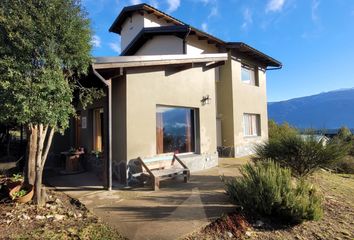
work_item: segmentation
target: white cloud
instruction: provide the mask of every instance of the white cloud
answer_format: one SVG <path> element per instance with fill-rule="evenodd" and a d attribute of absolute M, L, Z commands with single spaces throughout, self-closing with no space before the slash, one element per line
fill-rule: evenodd
<path fill-rule="evenodd" d="M 93 47 L 101 47 L 101 40 L 99 36 L 97 35 L 93 35 L 91 39 L 91 43 Z"/>
<path fill-rule="evenodd" d="M 131 5 L 134 5 L 142 3 L 142 1 L 140 0 L 130 0 Z"/>
<path fill-rule="evenodd" d="M 218 9 L 215 5 L 214 7 L 212 7 L 210 12 L 208 16 L 208 18 L 210 18 L 218 15 L 219 13 Z"/>
<path fill-rule="evenodd" d="M 243 14 L 243 25 L 242 23 L 241 28 L 245 30 L 253 23 L 253 19 L 252 12 L 249 8 L 245 8 L 247 9 L 244 9 Z"/>
<path fill-rule="evenodd" d="M 216 0 L 195 0 L 196 2 L 200 2 L 204 4 L 205 5 L 210 4 L 214 4 L 218 1 Z"/>
<path fill-rule="evenodd" d="M 318 13 L 317 13 L 319 5 L 320 5 L 320 0 L 312 0 L 311 11 L 311 17 L 314 22 L 317 22 L 319 19 Z"/>
<path fill-rule="evenodd" d="M 208 24 L 204 22 L 205 23 L 202 23 L 201 27 L 204 32 L 207 32 L 208 28 Z"/>
<path fill-rule="evenodd" d="M 119 43 L 115 43 L 111 42 L 112 43 L 109 43 L 110 48 L 115 52 L 119 54 L 121 53 L 121 48 Z"/>
<path fill-rule="evenodd" d="M 269 12 L 274 12 L 281 11 L 285 3 L 285 0 L 268 0 L 268 2 L 266 6 L 266 10 L 264 11 Z"/>
<path fill-rule="evenodd" d="M 175 11 L 179 8 L 180 4 L 180 0 L 167 0 L 168 6 L 167 12 L 170 13 Z"/>
<path fill-rule="evenodd" d="M 158 8 L 159 6 L 159 4 L 157 0 L 150 0 L 149 3 L 149 4 L 155 8 Z"/>
<path fill-rule="evenodd" d="M 208 4 L 212 1 L 210 0 L 198 0 L 201 2 L 206 5 L 207 4 Z"/>

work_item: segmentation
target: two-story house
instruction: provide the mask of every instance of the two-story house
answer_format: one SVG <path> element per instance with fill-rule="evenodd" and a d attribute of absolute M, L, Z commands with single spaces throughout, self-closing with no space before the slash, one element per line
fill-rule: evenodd
<path fill-rule="evenodd" d="M 106 97 L 83 110 L 79 111 L 80 118 L 73 123 L 69 141 L 71 146 L 82 147 L 89 153 L 93 151 L 104 152 L 104 157 L 93 164 L 93 168 L 103 167 L 110 183 L 112 175 L 122 182 L 126 181 L 126 167 L 128 162 L 140 156 L 152 156 L 169 152 L 176 152 L 192 172 L 218 165 L 218 156 L 217 147 L 230 148 L 232 156 L 241 156 L 250 154 L 255 143 L 261 142 L 268 139 L 266 84 L 266 70 L 281 68 L 280 62 L 242 42 L 226 42 L 172 17 L 165 13 L 146 4 L 124 7 L 108 31 L 121 35 L 121 56 L 113 57 L 97 57 L 92 65 L 94 81 L 98 81 L 106 91 Z"/>

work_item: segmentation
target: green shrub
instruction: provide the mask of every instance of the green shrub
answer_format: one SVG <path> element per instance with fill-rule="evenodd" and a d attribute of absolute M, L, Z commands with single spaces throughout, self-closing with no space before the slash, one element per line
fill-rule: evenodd
<path fill-rule="evenodd" d="M 285 137 L 291 136 L 295 136 L 300 133 L 294 128 L 287 123 L 286 122 L 282 124 L 278 124 L 273 120 L 269 120 L 268 123 L 268 131 L 269 139 L 274 140 L 279 139 Z"/>
<path fill-rule="evenodd" d="M 254 161 L 259 161 L 272 160 L 278 163 L 283 167 L 287 167 L 291 169 L 293 175 L 297 177 L 305 177 L 312 173 L 320 168 L 327 168 L 332 167 L 335 163 L 341 159 L 347 154 L 348 148 L 344 145 L 334 142 L 330 142 L 326 144 L 322 141 L 318 141 L 313 135 L 306 139 L 299 136 L 290 135 L 285 137 L 274 140 L 270 140 L 264 143 L 256 145 L 255 150 L 255 155 L 253 158 Z"/>
<path fill-rule="evenodd" d="M 253 213 L 257 213 L 263 216 L 275 217 L 293 223 L 299 223 L 305 220 L 317 220 L 321 218 L 322 212 L 321 199 L 314 188 L 303 180 L 296 180 L 292 179 L 290 169 L 280 167 L 280 165 L 271 161 L 258 162 L 254 165 L 248 164 L 241 168 L 242 178 L 234 178 L 225 182 L 227 192 L 234 203 L 241 206 L 247 211 Z"/>
<path fill-rule="evenodd" d="M 354 174 L 354 157 L 352 156 L 348 156 L 340 160 L 335 164 L 334 169 L 336 172 L 341 173 L 350 174 Z"/>

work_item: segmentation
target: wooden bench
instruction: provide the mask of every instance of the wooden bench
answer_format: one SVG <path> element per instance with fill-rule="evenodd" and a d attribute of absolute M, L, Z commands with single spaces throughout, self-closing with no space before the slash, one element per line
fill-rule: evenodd
<path fill-rule="evenodd" d="M 186 165 L 174 154 L 168 154 L 164 155 L 160 155 L 153 157 L 144 158 L 140 157 L 138 159 L 143 169 L 147 174 L 151 177 L 153 190 L 158 190 L 160 186 L 160 181 L 162 180 L 174 178 L 179 175 L 183 175 L 184 179 L 184 182 L 188 182 L 190 176 L 190 172 Z M 180 163 L 178 164 L 175 163 Z"/>

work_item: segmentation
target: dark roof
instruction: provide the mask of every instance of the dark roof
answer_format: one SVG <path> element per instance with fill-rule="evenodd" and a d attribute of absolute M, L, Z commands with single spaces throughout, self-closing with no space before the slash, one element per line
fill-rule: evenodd
<path fill-rule="evenodd" d="M 189 32 L 189 28 L 187 26 L 181 25 L 183 26 L 169 26 L 157 27 L 143 28 L 137 35 L 122 52 L 121 55 L 124 56 L 134 55 L 140 48 L 143 44 L 154 36 L 161 35 L 174 35 L 178 37 L 183 39 L 187 34 Z"/>
<path fill-rule="evenodd" d="M 126 18 L 130 17 L 132 13 L 137 12 L 144 12 L 144 11 L 150 14 L 153 14 L 160 18 L 164 18 L 167 22 L 170 22 L 176 25 L 183 25 L 189 27 L 191 30 L 191 34 L 196 34 L 202 37 L 208 38 L 209 41 L 214 41 L 214 43 L 224 44 L 225 42 L 211 35 L 185 23 L 159 10 L 145 3 L 124 7 L 109 29 L 110 32 L 112 32 L 120 34 L 122 29 L 122 24 L 125 22 Z"/>
<path fill-rule="evenodd" d="M 129 17 L 135 12 L 141 12 L 142 15 L 145 12 L 156 15 L 158 18 L 162 18 L 169 22 L 174 24 L 174 26 L 164 27 L 144 28 L 123 51 L 121 55 L 130 55 L 135 53 L 142 45 L 138 44 L 144 44 L 147 40 L 155 35 L 162 35 L 165 30 L 167 35 L 172 33 L 179 37 L 181 37 L 184 33 L 185 29 L 189 29 L 189 34 L 197 36 L 199 40 L 205 40 L 211 44 L 215 44 L 220 47 L 224 47 L 227 49 L 232 49 L 234 53 L 239 55 L 241 57 L 245 57 L 249 59 L 257 61 L 263 65 L 275 67 L 282 67 L 281 63 L 273 58 L 246 44 L 241 42 L 226 42 L 218 38 L 198 29 L 183 22 L 151 6 L 145 3 L 124 7 L 119 15 L 115 20 L 108 31 L 120 34 L 122 29 L 122 25 L 128 17 Z"/>
<path fill-rule="evenodd" d="M 112 32 L 120 34 L 122 29 L 122 25 L 126 19 L 126 18 L 130 17 L 132 13 L 141 11 L 145 11 L 148 13 L 153 13 L 158 16 L 163 18 L 167 18 L 168 20 L 169 21 L 174 23 L 178 25 L 184 25 L 188 26 L 188 25 L 173 17 L 149 5 L 144 3 L 140 4 L 124 7 L 109 29 L 110 32 Z"/>
<path fill-rule="evenodd" d="M 244 54 L 247 57 L 251 58 L 262 63 L 264 63 L 268 66 L 277 67 L 282 67 L 282 63 L 275 59 L 269 56 L 250 46 L 242 42 L 229 42 L 226 44 L 226 48 L 231 49 L 233 49 L 236 53 L 238 55 L 242 57 Z"/>

